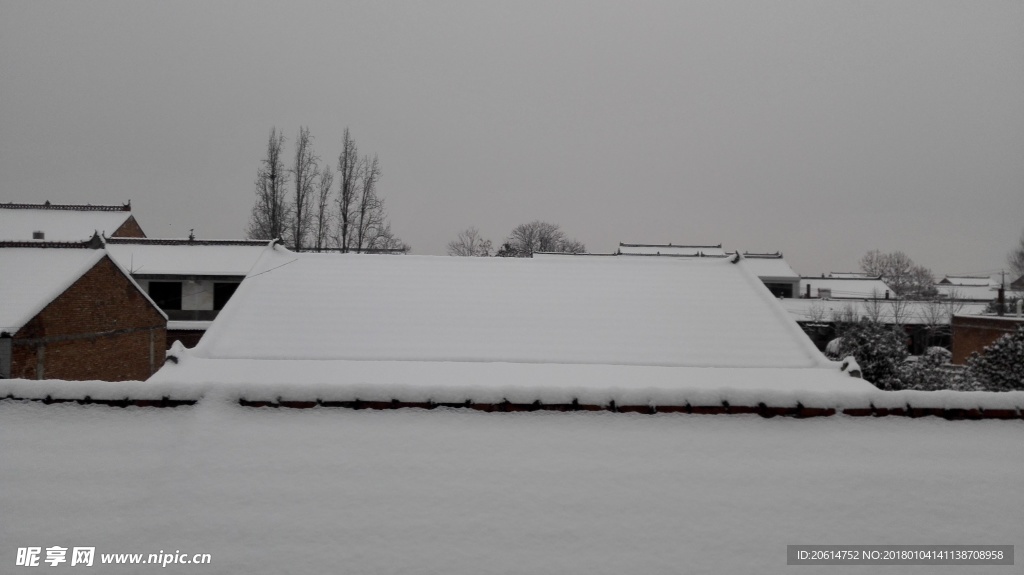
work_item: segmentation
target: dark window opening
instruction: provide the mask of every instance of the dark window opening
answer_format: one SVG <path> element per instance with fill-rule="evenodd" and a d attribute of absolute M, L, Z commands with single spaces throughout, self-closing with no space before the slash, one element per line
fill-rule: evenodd
<path fill-rule="evenodd" d="M 223 309 L 229 299 L 235 292 L 239 284 L 237 283 L 214 283 L 213 306 L 214 310 L 219 310 Z"/>
<path fill-rule="evenodd" d="M 149 284 L 149 295 L 162 310 L 182 310 L 182 282 L 151 281 Z"/>
<path fill-rule="evenodd" d="M 785 283 L 765 283 L 766 286 L 776 298 L 793 298 L 793 284 Z"/>

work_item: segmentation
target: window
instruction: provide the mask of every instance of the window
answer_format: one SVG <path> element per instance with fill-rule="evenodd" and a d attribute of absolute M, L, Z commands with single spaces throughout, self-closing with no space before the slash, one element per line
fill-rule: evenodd
<path fill-rule="evenodd" d="M 12 345 L 13 339 L 6 333 L 0 334 L 0 379 L 6 379 L 11 377 Z"/>
<path fill-rule="evenodd" d="M 223 309 L 229 299 L 235 292 L 239 284 L 237 283 L 214 283 L 213 306 L 214 311 Z"/>
<path fill-rule="evenodd" d="M 766 287 L 769 289 L 776 298 L 793 298 L 793 284 L 785 283 L 777 283 L 765 282 Z"/>
<path fill-rule="evenodd" d="M 182 310 L 182 282 L 154 281 L 150 281 L 148 289 L 149 295 L 162 310 Z"/>

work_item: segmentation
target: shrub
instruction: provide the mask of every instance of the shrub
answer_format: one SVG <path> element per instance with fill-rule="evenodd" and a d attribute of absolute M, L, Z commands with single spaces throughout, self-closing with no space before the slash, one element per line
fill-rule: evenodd
<path fill-rule="evenodd" d="M 899 388 L 928 391 L 947 389 L 957 389 L 960 385 L 955 376 L 948 368 L 952 353 L 942 347 L 929 347 L 924 354 L 913 361 L 905 361 L 900 367 L 898 371 Z"/>
<path fill-rule="evenodd" d="M 877 323 L 863 320 L 858 322 L 847 324 L 842 327 L 841 339 L 836 346 L 837 358 L 853 356 L 861 367 L 863 378 L 881 389 L 903 389 L 899 376 L 899 371 L 908 354 L 904 334 L 896 329 Z"/>
<path fill-rule="evenodd" d="M 1024 325 L 1013 333 L 1005 335 L 983 350 L 980 354 L 976 352 L 971 354 L 967 361 L 967 377 L 983 387 L 992 390 L 1000 391 L 1007 390 L 1024 390 Z"/>

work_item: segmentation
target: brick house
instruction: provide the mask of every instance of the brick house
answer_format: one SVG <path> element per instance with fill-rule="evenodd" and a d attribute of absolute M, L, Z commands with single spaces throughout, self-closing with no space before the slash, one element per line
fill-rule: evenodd
<path fill-rule="evenodd" d="M 131 204 L 117 205 L 88 205 L 52 204 L 48 201 L 42 204 L 18 203 L 0 203 L 0 240 L 20 241 L 35 240 L 66 242 L 79 242 L 87 240 L 97 233 L 110 237 L 123 237 L 146 238 L 145 234 L 131 212 Z"/>
<path fill-rule="evenodd" d="M 0 301 L 0 378 L 84 380 L 145 380 L 162 365 L 165 357 L 167 317 L 118 264 L 107 254 L 99 237 L 89 242 L 0 242 Z"/>

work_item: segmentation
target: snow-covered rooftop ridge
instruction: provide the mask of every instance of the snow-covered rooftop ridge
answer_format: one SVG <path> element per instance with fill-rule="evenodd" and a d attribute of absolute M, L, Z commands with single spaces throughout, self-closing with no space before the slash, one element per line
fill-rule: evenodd
<path fill-rule="evenodd" d="M 135 275 L 245 276 L 266 248 L 269 242 L 188 242 L 169 242 L 164 240 L 150 241 L 114 241 L 107 239 L 107 250 L 118 263 Z"/>
<path fill-rule="evenodd" d="M 861 272 L 829 272 L 828 277 L 838 279 L 880 279 L 880 276 L 873 276 L 869 274 Z"/>
<path fill-rule="evenodd" d="M 626 243 L 620 242 L 618 249 L 618 253 L 631 255 L 672 255 L 695 256 L 701 255 L 708 256 L 725 256 L 726 252 L 722 248 L 722 244 L 711 244 L 705 245 L 689 244 L 642 244 Z"/>
<path fill-rule="evenodd" d="M 0 251 L 0 311 L 0 332 L 15 333 L 67 289 L 106 255 L 105 250 L 93 249 L 22 247 L 2 247 Z"/>
<path fill-rule="evenodd" d="M 33 203 L 16 203 L 12 202 L 4 203 L 0 203 L 0 209 L 40 210 L 77 211 L 120 211 L 131 212 L 131 205 L 130 200 L 127 204 L 115 205 L 70 204 L 53 204 L 48 201 L 41 204 Z"/>
<path fill-rule="evenodd" d="M 277 246 L 266 250 L 194 351 L 199 357 L 223 359 L 286 359 L 530 363 L 718 367 L 820 367 L 830 365 L 754 274 L 724 258 L 586 258 L 574 257 L 496 258 L 406 257 L 297 253 Z"/>
<path fill-rule="evenodd" d="M 786 279 L 794 282 L 798 281 L 800 276 L 791 268 L 781 254 L 772 255 L 750 254 L 745 253 L 742 257 L 741 262 L 757 276 L 763 279 L 769 278 L 776 279 Z"/>
<path fill-rule="evenodd" d="M 956 286 L 985 286 L 998 287 L 998 282 L 996 282 L 989 276 L 962 276 L 948 275 L 938 282 L 938 284 L 948 284 Z"/>
<path fill-rule="evenodd" d="M 115 237 L 113 238 L 105 238 L 106 244 L 164 245 L 214 246 L 258 246 L 263 247 L 267 246 L 271 241 L 267 240 L 222 239 L 169 238 L 127 238 Z"/>
<path fill-rule="evenodd" d="M 127 206 L 79 206 L 20 204 L 0 204 L 0 240 L 31 240 L 37 232 L 41 232 L 47 241 L 84 241 L 98 233 L 112 236 L 132 215 Z"/>

